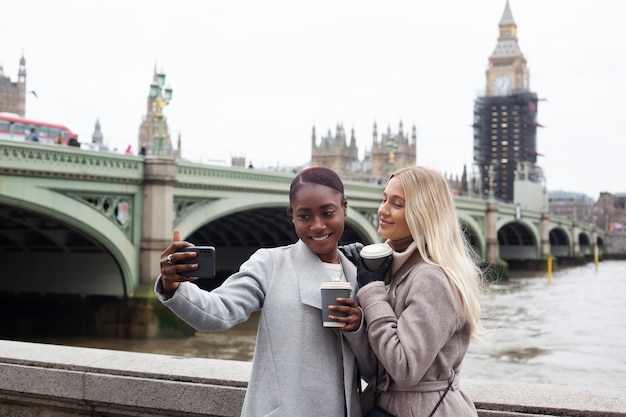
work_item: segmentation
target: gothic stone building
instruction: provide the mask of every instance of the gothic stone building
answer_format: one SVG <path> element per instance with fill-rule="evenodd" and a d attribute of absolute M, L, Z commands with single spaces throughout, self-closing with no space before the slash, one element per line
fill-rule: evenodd
<path fill-rule="evenodd" d="M 5 112 L 17 114 L 21 117 L 25 117 L 26 89 L 26 77 L 25 60 L 23 56 L 22 56 L 19 62 L 18 82 L 11 81 L 9 77 L 5 76 L 3 67 L 0 64 L 0 112 Z"/>
<path fill-rule="evenodd" d="M 342 124 L 338 124 L 334 136 L 329 128 L 328 135 L 320 137 L 320 142 L 317 141 L 315 125 L 312 132 L 311 166 L 322 166 L 330 168 L 339 174 L 345 180 L 359 181 L 377 183 L 382 183 L 395 169 L 416 164 L 416 129 L 413 125 L 411 137 L 404 133 L 402 122 L 400 122 L 398 133 L 392 133 L 390 127 L 379 137 L 376 123 L 374 123 L 371 148 L 365 151 L 364 159 L 360 160 L 354 129 L 352 129 L 349 142 Z"/>

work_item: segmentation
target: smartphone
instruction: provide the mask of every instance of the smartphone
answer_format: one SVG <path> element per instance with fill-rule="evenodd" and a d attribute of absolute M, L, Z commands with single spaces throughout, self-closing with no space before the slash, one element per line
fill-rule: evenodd
<path fill-rule="evenodd" d="M 179 275 L 191 277 L 198 277 L 202 279 L 210 279 L 215 278 L 216 271 L 215 260 L 215 248 L 212 246 L 194 246 L 190 247 L 185 247 L 177 252 L 197 252 L 197 257 L 186 259 L 177 263 L 182 264 L 198 264 L 199 268 L 195 270 L 180 272 Z"/>

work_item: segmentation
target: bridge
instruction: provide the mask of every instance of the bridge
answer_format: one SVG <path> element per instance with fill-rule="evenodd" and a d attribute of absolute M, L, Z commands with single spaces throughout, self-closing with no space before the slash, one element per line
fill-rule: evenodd
<path fill-rule="evenodd" d="M 216 247 L 218 276 L 225 277 L 258 248 L 288 244 L 298 239 L 286 211 L 289 185 L 294 174 L 251 169 L 204 165 L 165 157 L 135 156 L 35 143 L 0 141 L 0 251 L 3 267 L 0 292 L 16 293 L 100 295 L 131 297 L 150 288 L 159 271 L 160 254 L 170 242 L 173 228 L 179 229 L 183 238 L 195 244 L 208 244 Z M 456 196 L 455 201 L 464 230 L 480 257 L 486 261 L 501 259 L 510 262 L 544 261 L 549 258 L 563 259 L 592 256 L 596 250 L 603 255 L 605 232 L 590 225 L 500 202 Z M 345 232 L 341 244 L 356 241 L 377 242 L 377 209 L 381 199 L 383 186 L 356 182 L 345 182 L 348 207 Z"/>

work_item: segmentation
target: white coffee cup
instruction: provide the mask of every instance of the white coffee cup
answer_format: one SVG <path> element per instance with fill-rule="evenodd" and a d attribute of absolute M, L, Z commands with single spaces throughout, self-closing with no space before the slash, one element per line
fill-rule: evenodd
<path fill-rule="evenodd" d="M 361 249 L 360 255 L 365 265 L 370 271 L 374 271 L 382 265 L 386 258 L 392 255 L 393 251 L 391 247 L 385 243 L 376 243 L 365 246 Z"/>
<path fill-rule="evenodd" d="M 321 298 L 322 320 L 324 327 L 341 327 L 345 326 L 345 323 L 338 322 L 329 320 L 328 316 L 333 315 L 339 317 L 345 317 L 346 314 L 334 311 L 330 311 L 328 308 L 329 305 L 341 305 L 336 302 L 336 298 L 349 298 L 352 291 L 352 286 L 349 282 L 341 281 L 323 282 L 320 286 Z"/>

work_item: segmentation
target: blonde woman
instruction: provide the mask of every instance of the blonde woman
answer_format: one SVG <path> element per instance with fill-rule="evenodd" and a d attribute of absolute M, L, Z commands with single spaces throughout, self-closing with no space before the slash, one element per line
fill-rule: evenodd
<path fill-rule="evenodd" d="M 364 268 L 358 256 L 351 256 L 357 265 L 359 285 L 358 298 L 363 309 L 370 343 L 379 360 L 379 371 L 376 386 L 376 405 L 396 416 L 476 417 L 477 413 L 474 404 L 460 388 L 460 374 L 463 360 L 471 340 L 478 340 L 483 332 L 480 320 L 481 273 L 474 260 L 472 249 L 468 244 L 460 227 L 451 193 L 444 177 L 436 171 L 417 166 L 400 169 L 392 174 L 383 192 L 383 198 L 378 210 L 379 222 L 378 232 L 393 249 L 390 284 L 381 281 L 385 273 L 372 273 Z"/>

